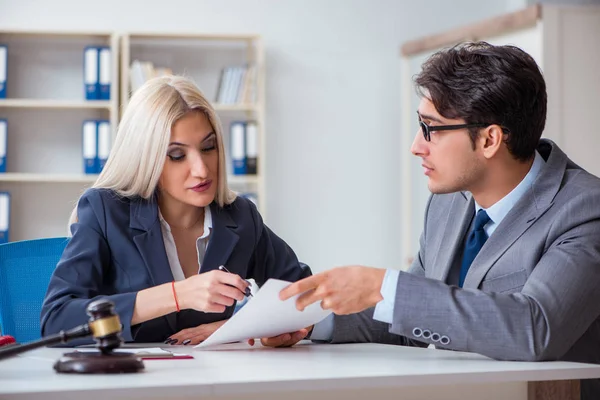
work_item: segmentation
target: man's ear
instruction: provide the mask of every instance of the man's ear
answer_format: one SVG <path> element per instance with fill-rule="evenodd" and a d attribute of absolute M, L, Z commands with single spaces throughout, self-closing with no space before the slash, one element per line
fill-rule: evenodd
<path fill-rule="evenodd" d="M 499 125 L 490 125 L 480 131 L 479 142 L 482 147 L 482 152 L 485 158 L 490 159 L 496 155 L 500 149 L 502 145 L 504 137 L 504 133 Z"/>

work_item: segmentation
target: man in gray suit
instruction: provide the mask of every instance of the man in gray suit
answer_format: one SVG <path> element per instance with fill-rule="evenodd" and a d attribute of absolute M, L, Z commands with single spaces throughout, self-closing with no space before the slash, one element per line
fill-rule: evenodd
<path fill-rule="evenodd" d="M 427 206 L 419 251 L 408 272 L 356 266 L 335 268 L 294 283 L 282 291 L 281 299 L 309 290 L 296 302 L 299 310 L 316 301 L 337 315 L 316 325 L 310 338 L 334 342 L 377 342 L 427 346 L 479 353 L 496 359 L 511 360 L 564 360 L 600 363 L 600 180 L 572 162 L 555 143 L 541 138 L 546 118 L 546 86 L 538 66 L 530 56 L 518 48 L 481 42 L 460 45 L 437 53 L 425 62 L 415 82 L 422 99 L 418 109 L 420 127 L 410 151 L 421 159 L 432 195 Z M 582 389 L 583 398 L 600 398 L 600 386 L 597 381 L 583 381 Z"/>

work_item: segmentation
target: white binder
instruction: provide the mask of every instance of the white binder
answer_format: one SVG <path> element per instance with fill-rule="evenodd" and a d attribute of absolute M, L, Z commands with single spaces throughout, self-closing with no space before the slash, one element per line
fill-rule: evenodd
<path fill-rule="evenodd" d="M 0 192 L 0 244 L 9 242 L 10 218 L 10 192 Z"/>
<path fill-rule="evenodd" d="M 246 124 L 246 133 L 245 141 L 246 149 L 246 170 L 247 174 L 257 174 L 258 150 L 258 128 L 256 122 L 252 121 L 248 121 Z"/>
<path fill-rule="evenodd" d="M 97 169 L 98 167 L 97 173 L 100 173 L 104 167 L 109 155 L 111 147 L 111 134 L 110 121 L 102 120 L 98 122 L 97 130 L 98 134 L 98 147 L 97 152 L 98 162 Z"/>
<path fill-rule="evenodd" d="M 233 174 L 238 175 L 242 175 L 246 174 L 246 165 L 245 142 L 245 123 L 240 121 L 231 122 L 230 129 L 231 151 L 231 156 L 233 164 Z"/>
<path fill-rule="evenodd" d="M 0 119 L 0 173 L 6 173 L 6 165 L 7 143 L 7 119 Z"/>
<path fill-rule="evenodd" d="M 84 172 L 86 174 L 97 174 L 97 168 L 97 124 L 95 120 L 88 120 L 83 122 L 83 131 L 82 135 L 83 143 L 83 150 Z"/>
<path fill-rule="evenodd" d="M 110 100 L 111 82 L 111 51 L 109 47 L 100 47 L 99 50 L 99 94 L 98 98 L 101 100 Z"/>
<path fill-rule="evenodd" d="M 84 53 L 84 76 L 85 96 L 86 100 L 96 100 L 99 98 L 98 91 L 98 49 L 95 47 L 86 47 Z"/>
<path fill-rule="evenodd" d="M 8 58 L 8 50 L 6 45 L 0 45 L 0 98 L 6 98 L 6 90 L 7 72 L 8 66 L 7 68 Z"/>

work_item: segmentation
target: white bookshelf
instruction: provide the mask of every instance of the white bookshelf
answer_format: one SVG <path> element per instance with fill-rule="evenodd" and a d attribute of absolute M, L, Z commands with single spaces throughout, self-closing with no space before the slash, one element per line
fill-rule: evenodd
<path fill-rule="evenodd" d="M 0 30 L 0 43 L 8 45 L 7 99 L 0 99 L 0 118 L 8 120 L 7 161 L 7 173 L 0 173 L 0 190 L 11 193 L 10 232 L 10 241 L 65 235 L 70 213 L 82 191 L 94 182 L 96 175 L 85 175 L 83 169 L 82 144 L 82 122 L 87 119 L 110 119 L 114 140 L 119 108 L 118 73 L 118 36 L 109 32 L 60 32 Z M 110 46 L 112 54 L 111 76 L 112 76 L 110 101 L 85 101 L 83 74 L 84 47 L 91 45 Z"/>
<path fill-rule="evenodd" d="M 82 101 L 72 100 L 22 99 L 0 99 L 0 108 L 19 108 L 42 109 L 103 109 L 110 110 L 112 106 L 111 101 Z"/>
<path fill-rule="evenodd" d="M 253 193 L 257 196 L 259 212 L 266 218 L 265 157 L 266 136 L 265 131 L 265 100 L 264 84 L 265 78 L 264 51 L 261 37 L 256 35 L 225 35 L 142 32 L 129 32 L 121 36 L 120 94 L 122 111 L 130 99 L 130 78 L 129 69 L 132 61 L 152 62 L 155 67 L 171 69 L 174 74 L 183 75 L 192 78 L 213 105 L 219 116 L 223 129 L 228 180 L 231 189 L 239 193 Z M 230 122 L 239 120 L 254 120 L 258 127 L 258 162 L 256 175 L 231 175 L 233 170 L 230 155 L 229 128 Z M 256 101 L 251 104 L 218 104 L 216 100 L 221 71 L 224 67 L 254 63 L 257 69 L 256 86 Z"/>

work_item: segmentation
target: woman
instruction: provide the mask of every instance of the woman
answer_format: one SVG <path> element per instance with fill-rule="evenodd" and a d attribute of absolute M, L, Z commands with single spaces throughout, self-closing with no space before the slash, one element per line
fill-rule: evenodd
<path fill-rule="evenodd" d="M 123 327 L 122 337 L 128 342 L 163 342 L 174 344 L 195 344 L 206 338 L 231 316 L 236 302 L 243 299 L 248 286 L 246 279 L 253 278 L 260 287 L 269 278 L 296 281 L 311 274 L 310 269 L 299 262 L 291 248 L 265 225 L 252 202 L 234 194 L 227 186 L 222 130 L 215 111 L 196 86 L 184 77 L 160 77 L 149 81 L 133 95 L 120 123 L 114 146 L 103 170 L 93 187 L 83 193 L 69 221 L 72 236 L 52 276 L 44 301 L 41 316 L 42 335 L 49 335 L 87 322 L 86 307 L 90 302 L 101 297 L 113 301 Z M 287 345 L 307 333 L 286 336 Z"/>

